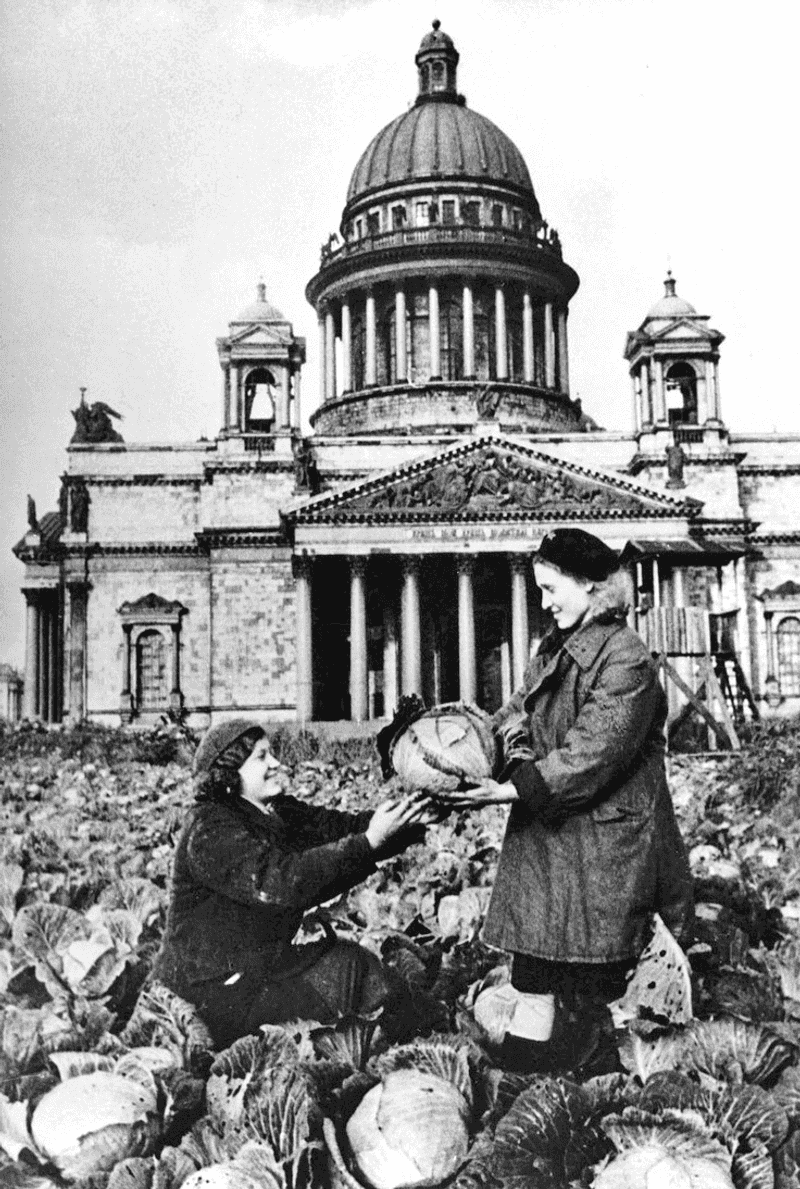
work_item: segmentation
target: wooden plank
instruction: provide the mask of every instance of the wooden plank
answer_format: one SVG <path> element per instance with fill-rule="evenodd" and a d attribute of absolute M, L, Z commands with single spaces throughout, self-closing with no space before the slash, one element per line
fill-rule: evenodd
<path fill-rule="evenodd" d="M 734 721 L 729 709 L 728 704 L 709 657 L 701 660 L 701 668 L 705 673 L 705 680 L 710 694 L 716 698 L 723 721 L 730 737 L 732 747 L 737 750 L 742 747 L 736 731 Z"/>
<path fill-rule="evenodd" d="M 735 732 L 729 733 L 721 723 L 717 721 L 711 712 L 698 698 L 694 690 L 686 683 L 667 659 L 662 652 L 658 657 L 658 662 L 668 677 L 684 695 L 688 701 L 720 740 L 723 746 L 739 748 L 740 744 Z M 716 678 L 712 673 L 716 684 Z"/>

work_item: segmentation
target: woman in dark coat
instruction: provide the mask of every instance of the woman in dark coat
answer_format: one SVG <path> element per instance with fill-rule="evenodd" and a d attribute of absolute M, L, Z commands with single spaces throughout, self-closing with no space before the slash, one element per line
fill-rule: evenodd
<path fill-rule="evenodd" d="M 197 1008 L 220 1048 L 265 1024 L 306 1017 L 330 1023 L 342 1014 L 371 1012 L 381 1005 L 387 989 L 379 959 L 357 944 L 331 937 L 305 945 L 292 945 L 305 911 L 349 890 L 374 872 L 376 861 L 418 840 L 427 802 L 413 795 L 355 815 L 308 805 L 286 794 L 287 774 L 272 753 L 265 732 L 251 720 L 235 719 L 210 728 L 200 743 L 194 762 L 197 804 L 190 810 L 177 843 L 165 935 L 154 975 Z"/>
<path fill-rule="evenodd" d="M 544 609 L 552 612 L 555 623 L 528 664 L 523 686 L 497 714 L 494 722 L 505 739 L 507 763 L 500 781 L 487 781 L 476 794 L 465 794 L 465 804 L 508 803 L 512 805 L 483 936 L 488 943 L 510 952 L 517 1005 L 503 1047 L 506 1067 L 531 1070 L 580 1065 L 611 1030 L 607 1004 L 624 992 L 627 976 L 647 942 L 654 911 L 679 938 L 691 916 L 692 888 L 686 852 L 676 822 L 664 771 L 666 700 L 653 660 L 639 636 L 625 625 L 629 579 L 619 568 L 617 554 L 597 538 L 576 528 L 548 533 L 532 562 Z"/>

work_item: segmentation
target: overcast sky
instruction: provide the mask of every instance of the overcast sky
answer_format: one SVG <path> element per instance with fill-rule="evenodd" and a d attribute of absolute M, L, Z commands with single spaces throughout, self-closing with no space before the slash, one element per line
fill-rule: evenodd
<path fill-rule="evenodd" d="M 679 290 L 726 335 L 720 373 L 724 416 L 731 428 L 800 431 L 796 343 L 799 248 L 797 181 L 797 4 L 789 0 L 656 0 L 155 0 L 1 0 L 2 204 L 0 230 L 3 433 L 0 463 L 0 660 L 23 662 L 21 567 L 9 550 L 25 529 L 25 495 L 31 492 L 41 513 L 54 507 L 80 385 L 122 413 L 125 440 L 192 439 L 217 433 L 221 414 L 221 376 L 214 342 L 265 279 L 268 295 L 310 344 L 303 385 L 307 414 L 317 391 L 316 325 L 303 288 L 318 266 L 320 245 L 337 226 L 351 170 L 371 137 L 412 102 L 417 92 L 414 53 L 435 16 L 460 50 L 459 85 L 470 106 L 501 125 L 524 153 L 544 216 L 560 233 L 566 259 L 582 277 L 570 316 L 570 371 L 574 396 L 606 428 L 628 429 L 631 418 L 630 382 L 621 356 L 625 338 L 660 295 L 668 263 Z"/>

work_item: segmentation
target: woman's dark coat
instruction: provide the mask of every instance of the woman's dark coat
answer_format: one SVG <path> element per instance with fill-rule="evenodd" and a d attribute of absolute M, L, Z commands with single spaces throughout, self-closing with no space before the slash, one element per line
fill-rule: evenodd
<path fill-rule="evenodd" d="M 291 946 L 306 910 L 350 889 L 375 871 L 375 855 L 364 832 L 372 813 L 349 814 L 307 805 L 290 796 L 276 797 L 267 815 L 242 798 L 200 803 L 191 809 L 178 840 L 173 867 L 171 898 L 162 948 L 154 974 L 183 997 L 195 1002 L 204 985 L 240 976 L 248 987 L 298 974 L 309 961 L 319 959 L 319 949 Z"/>
<path fill-rule="evenodd" d="M 523 688 L 498 714 L 495 722 L 507 732 L 526 727 L 530 759 L 520 762 L 510 775 L 520 799 L 512 806 L 484 931 L 485 941 L 502 949 L 555 961 L 605 963 L 637 958 L 645 942 L 651 913 L 657 910 L 673 932 L 679 935 L 691 911 L 691 879 L 684 845 L 679 834 L 666 781 L 664 761 L 666 701 L 653 661 L 640 637 L 621 622 L 593 620 L 578 628 L 553 654 L 544 646 L 529 664 Z"/>

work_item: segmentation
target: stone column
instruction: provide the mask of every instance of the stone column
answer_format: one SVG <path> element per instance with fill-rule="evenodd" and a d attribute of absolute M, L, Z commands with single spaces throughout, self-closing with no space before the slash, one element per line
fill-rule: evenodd
<path fill-rule="evenodd" d="M 532 303 L 530 291 L 525 290 L 523 294 L 523 319 L 522 323 L 523 337 L 523 378 L 526 383 L 533 383 L 535 374 L 534 353 L 534 336 Z"/>
<path fill-rule="evenodd" d="M 278 421 L 280 430 L 289 428 L 290 424 L 290 364 L 287 363 L 281 372 L 281 406 Z"/>
<path fill-rule="evenodd" d="M 559 388 L 564 395 L 569 395 L 568 345 L 567 332 L 567 320 L 568 312 L 566 308 L 559 308 L 557 315 L 558 341 L 558 356 Z"/>
<path fill-rule="evenodd" d="M 641 417 L 643 425 L 652 425 L 654 421 L 650 385 L 650 376 L 649 367 L 646 360 L 642 362 L 640 370 L 641 412 Z"/>
<path fill-rule="evenodd" d="M 404 289 L 397 289 L 395 296 L 395 342 L 396 374 L 394 379 L 398 382 L 407 380 L 408 374 L 407 351 L 406 302 Z"/>
<path fill-rule="evenodd" d="M 325 385 L 329 400 L 335 399 L 337 395 L 336 366 L 336 358 L 335 349 L 336 341 L 334 311 L 328 307 L 325 320 Z"/>
<path fill-rule="evenodd" d="M 528 616 L 527 577 L 529 562 L 527 556 L 522 554 L 511 554 L 509 559 L 511 575 L 511 624 L 512 646 L 513 685 L 516 690 L 522 685 L 524 674 L 528 659 L 530 643 Z"/>
<path fill-rule="evenodd" d="M 69 586 L 69 669 L 68 673 L 69 693 L 69 716 L 72 723 L 82 721 L 85 716 L 85 679 L 87 628 L 87 611 L 88 591 L 85 583 L 76 583 Z"/>
<path fill-rule="evenodd" d="M 230 373 L 230 369 L 228 369 L 222 374 L 223 388 L 222 429 L 225 431 L 229 430 L 231 422 L 231 406 Z"/>
<path fill-rule="evenodd" d="M 351 711 L 350 716 L 352 721 L 363 722 L 368 718 L 368 667 L 367 644 L 366 595 L 365 585 L 366 559 L 362 557 L 352 557 L 350 561 L 350 701 Z"/>
<path fill-rule="evenodd" d="M 298 557 L 294 562 L 296 617 L 296 662 L 297 684 L 297 720 L 302 723 L 310 721 L 313 717 L 313 664 L 312 641 L 312 587 L 311 564 L 309 559 Z"/>
<path fill-rule="evenodd" d="M 656 423 L 663 424 L 668 422 L 668 417 L 666 405 L 666 397 L 664 381 L 664 374 L 663 361 L 660 359 L 654 359 L 655 373 L 655 401 L 656 405 L 655 414 Z"/>
<path fill-rule="evenodd" d="M 441 379 L 440 321 L 438 287 L 432 283 L 429 288 L 429 327 L 430 349 L 430 379 Z"/>
<path fill-rule="evenodd" d="M 365 386 L 374 386 L 377 381 L 377 353 L 376 330 L 376 309 L 374 292 L 371 290 L 367 292 L 365 306 Z"/>
<path fill-rule="evenodd" d="M 24 595 L 26 602 L 26 639 L 24 701 L 24 717 L 32 721 L 39 713 L 39 693 L 38 688 L 39 666 L 39 614 L 38 593 L 25 590 Z"/>
<path fill-rule="evenodd" d="M 321 405 L 328 399 L 327 383 L 326 354 L 326 321 L 324 307 L 318 308 L 318 336 L 319 358 L 319 383 L 320 387 L 319 392 Z"/>
<path fill-rule="evenodd" d="M 703 375 L 698 376 L 696 381 L 697 395 L 697 417 L 698 425 L 702 426 L 706 423 L 709 417 L 709 410 L 707 380 L 705 372 Z"/>
<path fill-rule="evenodd" d="M 474 378 L 475 374 L 474 308 L 473 299 L 473 292 L 471 284 L 465 283 L 463 287 L 462 304 L 463 336 L 463 373 L 465 379 Z"/>
<path fill-rule="evenodd" d="M 659 608 L 661 604 L 660 584 L 659 563 L 657 557 L 652 557 L 652 564 L 653 608 Z"/>
<path fill-rule="evenodd" d="M 50 723 L 60 721 L 61 698 L 60 693 L 61 677 L 59 615 L 59 600 L 57 591 L 52 601 L 49 616 L 49 633 L 48 648 L 50 660 L 48 678 L 48 715 Z"/>
<path fill-rule="evenodd" d="M 183 696 L 181 690 L 180 645 L 180 620 L 171 625 L 172 631 L 172 664 L 171 687 L 169 698 L 170 707 L 174 710 L 180 710 L 183 703 Z"/>
<path fill-rule="evenodd" d="M 134 694 L 132 690 L 132 624 L 123 624 L 122 678 L 122 686 L 120 696 L 120 712 L 122 721 L 126 722 L 130 720 L 134 706 Z"/>
<path fill-rule="evenodd" d="M 352 341 L 351 314 L 349 297 L 342 300 L 341 309 L 342 364 L 342 387 L 344 394 L 352 390 Z"/>
<path fill-rule="evenodd" d="M 390 719 L 396 710 L 398 699 L 398 648 L 397 621 L 394 604 L 388 601 L 384 604 L 383 613 L 383 681 L 384 699 L 383 716 Z"/>
<path fill-rule="evenodd" d="M 420 609 L 419 596 L 419 558 L 407 555 L 402 558 L 403 580 L 401 605 L 402 693 L 407 694 L 414 693 L 421 694 L 422 686 Z"/>
<path fill-rule="evenodd" d="M 776 644 L 773 629 L 773 612 L 765 612 L 764 616 L 766 637 L 766 646 L 767 668 L 766 678 L 776 678 L 778 673 L 776 651 Z"/>
<path fill-rule="evenodd" d="M 458 593 L 459 696 L 462 701 L 474 702 L 476 698 L 477 688 L 475 630 L 473 575 L 474 571 L 474 557 L 470 555 L 457 557 Z"/>
<path fill-rule="evenodd" d="M 295 429 L 300 430 L 301 420 L 301 364 L 298 362 L 293 373 L 293 398 L 292 423 Z"/>
<path fill-rule="evenodd" d="M 718 385 L 718 371 L 716 362 L 709 360 L 706 363 L 706 380 L 708 415 L 710 420 L 715 421 L 721 420 L 721 414 Z"/>
<path fill-rule="evenodd" d="M 550 301 L 544 304 L 544 348 L 545 370 L 545 386 L 551 389 L 555 387 L 555 350 L 553 316 L 553 306 Z"/>
<path fill-rule="evenodd" d="M 641 428 L 641 419 L 640 415 L 641 407 L 641 396 L 639 378 L 636 373 L 631 373 L 632 388 L 633 414 L 633 426 L 634 432 L 638 432 Z"/>
<path fill-rule="evenodd" d="M 235 365 L 231 363 L 228 370 L 228 386 L 230 418 L 227 426 L 235 431 L 241 429 L 241 416 L 239 404 L 239 374 L 238 369 Z"/>
<path fill-rule="evenodd" d="M 43 599 L 40 603 L 38 623 L 39 629 L 39 642 L 38 651 L 39 669 L 37 679 L 38 691 L 39 715 L 43 721 L 49 721 L 49 672 L 50 664 L 49 647 L 50 643 L 49 622 L 49 611 Z"/>
<path fill-rule="evenodd" d="M 496 375 L 497 379 L 508 379 L 508 349 L 505 292 L 502 286 L 498 285 L 495 288 L 495 333 Z"/>

